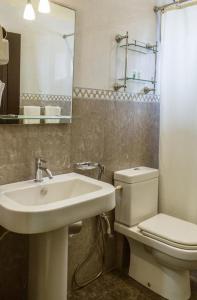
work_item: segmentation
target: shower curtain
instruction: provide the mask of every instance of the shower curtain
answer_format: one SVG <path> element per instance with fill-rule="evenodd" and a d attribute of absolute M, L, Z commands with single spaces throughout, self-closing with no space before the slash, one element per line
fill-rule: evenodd
<path fill-rule="evenodd" d="M 184 9 L 170 11 L 163 14 L 162 19 L 161 42 L 161 115 L 160 138 L 160 212 L 162 212 L 197 223 L 197 6 L 192 6 Z"/>

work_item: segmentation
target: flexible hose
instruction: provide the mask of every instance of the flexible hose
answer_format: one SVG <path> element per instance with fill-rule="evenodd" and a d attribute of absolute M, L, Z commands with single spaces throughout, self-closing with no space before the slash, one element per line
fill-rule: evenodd
<path fill-rule="evenodd" d="M 105 240 L 104 236 L 105 234 L 102 222 L 102 219 L 104 219 L 106 223 L 107 227 L 107 234 L 112 237 L 110 223 L 108 217 L 104 214 L 99 215 L 101 216 L 97 216 L 97 224 L 98 236 L 95 241 L 89 252 L 85 258 L 77 267 L 74 272 L 73 277 L 72 284 L 73 290 L 81 289 L 81 288 L 85 287 L 100 277 L 103 273 L 104 266 L 105 262 Z M 83 267 L 90 259 L 95 252 L 95 248 L 97 248 L 97 246 L 101 248 L 99 252 L 101 256 L 101 270 L 94 276 L 90 279 L 82 282 L 81 283 L 77 277 L 79 273 Z M 98 180 L 101 180 L 105 170 L 105 166 L 99 163 L 97 163 L 95 164 L 98 169 Z M 100 237 L 101 239 L 101 247 L 100 244 Z"/>
<path fill-rule="evenodd" d="M 9 232 L 10 231 L 5 231 L 0 237 L 0 241 L 2 241 L 6 236 Z"/>
<path fill-rule="evenodd" d="M 104 249 L 105 245 L 104 238 L 104 230 L 102 224 L 101 216 L 98 216 L 97 219 L 98 232 L 98 236 L 95 241 L 88 254 L 82 263 L 79 264 L 76 269 L 73 276 L 73 282 L 72 282 L 74 291 L 75 290 L 80 289 L 87 286 L 88 285 L 100 277 L 103 273 L 103 269 L 105 261 Z M 81 283 L 77 277 L 77 276 L 82 268 L 87 263 L 94 253 L 95 248 L 99 245 L 100 239 L 100 235 L 102 240 L 101 250 L 100 248 L 101 254 L 101 270 L 94 276 L 90 279 L 86 281 L 82 282 Z M 101 236 L 100 234 L 101 232 Z"/>

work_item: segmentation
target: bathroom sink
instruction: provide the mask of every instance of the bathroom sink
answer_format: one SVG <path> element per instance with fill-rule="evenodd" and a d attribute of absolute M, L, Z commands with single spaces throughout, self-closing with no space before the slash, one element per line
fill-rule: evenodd
<path fill-rule="evenodd" d="M 34 180 L 4 185 L 0 187 L 0 225 L 13 232 L 25 234 L 30 234 L 29 239 L 29 280 L 28 287 L 29 293 L 28 300 L 67 300 L 67 282 L 68 260 L 68 229 L 69 225 L 83 219 L 95 216 L 107 211 L 112 210 L 115 206 L 115 189 L 112 185 L 81 175 L 74 173 L 70 173 L 56 176 L 52 179 L 45 178 L 43 182 L 37 184 Z"/>
<path fill-rule="evenodd" d="M 0 187 L 0 225 L 13 232 L 26 234 L 41 233 L 52 231 L 63 227 L 83 219 L 94 216 L 113 209 L 115 206 L 115 191 L 113 186 L 103 182 L 81 175 L 74 173 L 59 175 L 50 180 L 47 178 L 41 183 L 37 183 L 33 181 L 28 181 L 5 185 Z"/>

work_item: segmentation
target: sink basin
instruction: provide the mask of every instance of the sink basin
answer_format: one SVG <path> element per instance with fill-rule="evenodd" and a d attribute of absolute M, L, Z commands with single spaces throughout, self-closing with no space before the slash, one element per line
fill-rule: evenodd
<path fill-rule="evenodd" d="M 11 231 L 18 233 L 28 234 L 48 232 L 68 225 L 83 219 L 94 216 L 107 211 L 112 210 L 115 206 L 115 192 L 114 187 L 106 183 L 81 175 L 74 173 L 55 176 L 52 180 L 46 179 L 41 183 L 36 183 L 32 180 L 23 182 L 5 185 L 0 187 L 0 225 Z"/>
<path fill-rule="evenodd" d="M 68 227 L 69 225 L 85 218 L 92 217 L 113 209 L 115 206 L 115 189 L 112 185 L 74 173 L 55 176 L 52 180 L 47 178 L 41 183 L 30 181 L 8 184 L 0 187 L 0 225 L 13 232 L 25 234 L 30 234 L 29 241 L 29 281 L 28 285 L 29 293 L 28 300 L 67 300 L 67 281 L 68 259 Z"/>

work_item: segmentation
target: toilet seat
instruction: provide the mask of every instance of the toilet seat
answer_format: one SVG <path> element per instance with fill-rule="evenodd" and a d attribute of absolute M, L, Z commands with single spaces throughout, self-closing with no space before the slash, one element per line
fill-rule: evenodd
<path fill-rule="evenodd" d="M 144 235 L 140 229 L 136 226 L 129 227 L 123 224 L 116 222 L 115 221 L 114 226 L 115 231 L 120 233 L 128 238 L 130 238 L 134 240 L 142 243 L 147 246 L 148 246 L 175 258 L 176 258 L 187 261 L 197 261 L 197 250 L 193 250 L 193 249 L 188 250 L 170 245 L 165 242 L 160 241 L 157 239 Z"/>
<path fill-rule="evenodd" d="M 165 214 L 159 214 L 139 224 L 138 227 L 143 235 L 159 241 L 166 244 L 179 248 L 187 250 L 197 250 L 197 225 Z"/>

